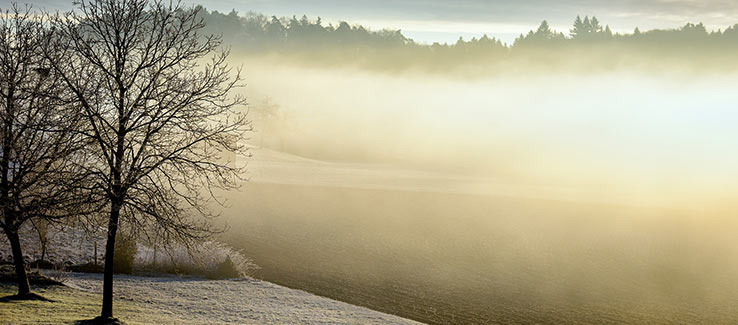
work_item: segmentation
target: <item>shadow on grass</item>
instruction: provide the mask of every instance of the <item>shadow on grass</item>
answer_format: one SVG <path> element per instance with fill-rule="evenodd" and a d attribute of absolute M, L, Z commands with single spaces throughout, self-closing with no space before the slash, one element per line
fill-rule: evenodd
<path fill-rule="evenodd" d="M 96 317 L 96 318 L 88 320 L 79 320 L 75 322 L 75 325 L 119 325 L 124 324 L 123 322 L 116 318 L 108 318 Z"/>
<path fill-rule="evenodd" d="M 5 303 L 11 302 L 14 301 L 35 301 L 56 302 L 54 300 L 46 298 L 42 296 L 32 292 L 31 293 L 20 295 L 14 295 L 2 297 L 0 298 L 0 302 Z"/>

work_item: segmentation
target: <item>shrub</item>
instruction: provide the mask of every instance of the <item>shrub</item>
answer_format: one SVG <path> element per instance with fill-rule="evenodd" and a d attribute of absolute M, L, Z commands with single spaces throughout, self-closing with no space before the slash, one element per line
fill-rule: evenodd
<path fill-rule="evenodd" d="M 176 245 L 168 248 L 165 253 L 159 252 L 155 255 L 153 249 L 141 246 L 135 262 L 143 271 L 164 272 L 200 276 L 218 279 L 244 277 L 259 268 L 252 261 L 239 252 L 227 245 L 212 241 L 207 241 L 188 249 L 183 246 Z"/>
<path fill-rule="evenodd" d="M 241 273 L 233 262 L 229 255 L 225 260 L 217 264 L 216 268 L 214 273 L 209 276 L 211 278 L 218 279 L 237 278 L 242 277 Z"/>
<path fill-rule="evenodd" d="M 138 250 L 136 240 L 129 236 L 119 234 L 115 244 L 114 261 L 114 273 L 125 274 L 132 274 L 133 272 L 135 258 Z"/>
<path fill-rule="evenodd" d="M 57 266 L 53 263 L 45 260 L 40 259 L 32 262 L 27 265 L 31 268 L 42 269 L 53 269 Z"/>
<path fill-rule="evenodd" d="M 73 272 L 90 273 L 103 273 L 104 269 L 104 266 L 100 264 L 96 264 L 92 262 L 87 262 L 89 263 L 85 263 L 76 265 L 72 265 L 66 266 L 66 269 Z"/>

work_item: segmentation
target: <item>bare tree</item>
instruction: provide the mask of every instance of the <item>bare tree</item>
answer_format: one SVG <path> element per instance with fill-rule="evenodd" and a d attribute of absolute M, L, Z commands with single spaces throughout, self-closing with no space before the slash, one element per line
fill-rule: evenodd
<path fill-rule="evenodd" d="M 96 185 L 104 193 L 109 204 L 108 229 L 105 258 L 102 313 L 99 319 L 112 320 L 113 266 L 116 233 L 122 222 L 143 232 L 155 231 L 162 238 L 187 242 L 193 239 L 201 239 L 211 234 L 213 229 L 207 217 L 214 217 L 209 202 L 218 201 L 213 189 L 233 188 L 238 185 L 240 170 L 233 164 L 224 162 L 221 157 L 246 150 L 238 141 L 250 127 L 239 109 L 244 102 L 242 97 L 232 95 L 232 90 L 240 85 L 240 75 L 226 64 L 228 52 L 220 49 L 220 37 L 199 34 L 205 23 L 199 16 L 200 8 L 186 8 L 177 3 L 140 0 L 82 0 L 77 3 L 77 10 L 55 18 L 54 27 L 63 40 L 48 55 L 65 57 L 53 66 L 75 95 L 87 124 L 85 135 L 94 142 L 94 158 L 88 161 L 88 174 L 96 176 Z"/>
<path fill-rule="evenodd" d="M 28 7 L 21 9 L 14 4 L 12 9 L 3 12 L 0 20 L 0 226 L 4 231 L 11 245 L 18 282 L 18 296 L 29 296 L 30 288 L 25 268 L 19 236 L 20 227 L 31 218 L 44 218 L 51 220 L 65 217 L 73 213 L 77 200 L 82 199 L 73 188 L 80 184 L 75 167 L 83 140 L 75 130 L 78 122 L 73 114 L 69 114 L 69 105 L 63 98 L 63 87 L 58 73 L 50 70 L 50 64 L 41 53 L 48 40 L 49 34 L 45 28 L 43 16 L 32 13 Z"/>
<path fill-rule="evenodd" d="M 46 260 L 45 259 L 48 247 L 49 237 L 49 231 L 48 227 L 49 225 L 48 221 L 43 219 L 36 221 L 32 219 L 28 221 L 30 221 L 32 225 L 38 236 L 40 246 L 41 254 L 39 258 L 41 262 Z"/>

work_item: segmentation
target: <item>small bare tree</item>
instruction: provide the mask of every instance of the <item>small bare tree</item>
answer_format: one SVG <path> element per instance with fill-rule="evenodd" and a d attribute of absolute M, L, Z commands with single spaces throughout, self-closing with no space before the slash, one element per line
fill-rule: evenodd
<path fill-rule="evenodd" d="M 233 188 L 238 185 L 240 170 L 235 165 L 223 161 L 222 156 L 246 150 L 238 141 L 250 127 L 239 109 L 244 102 L 242 97 L 232 95 L 232 90 L 240 85 L 240 76 L 226 65 L 227 51 L 220 49 L 220 37 L 199 34 L 205 23 L 199 16 L 200 8 L 186 8 L 177 3 L 140 0 L 82 0 L 77 3 L 77 10 L 55 18 L 53 26 L 62 39 L 47 56 L 65 58 L 56 62 L 53 69 L 62 75 L 68 87 L 75 95 L 81 109 L 79 113 L 87 121 L 86 136 L 94 142 L 94 158 L 87 161 L 88 174 L 96 176 L 96 184 L 109 202 L 108 229 L 105 257 L 102 314 L 99 319 L 112 320 L 114 250 L 116 233 L 122 222 L 143 232 L 155 232 L 167 240 L 187 241 L 201 239 L 211 234 L 213 229 L 207 218 L 214 216 L 207 203 L 217 199 L 213 189 Z"/>
<path fill-rule="evenodd" d="M 75 210 L 80 197 L 75 189 L 81 184 L 76 167 L 83 139 L 76 131 L 78 121 L 63 96 L 63 85 L 57 72 L 50 70 L 51 63 L 45 59 L 42 50 L 49 42 L 43 16 L 32 13 L 29 8 L 20 9 L 14 4 L 12 9 L 2 12 L 0 19 L 0 226 L 7 236 L 12 249 L 20 296 L 28 296 L 30 292 L 19 236 L 20 227 L 31 218 L 44 218 L 51 220 L 65 217 Z"/>
<path fill-rule="evenodd" d="M 28 221 L 30 221 L 32 225 L 38 236 L 39 243 L 40 245 L 40 249 L 41 253 L 39 259 L 41 261 L 45 261 L 49 240 L 49 228 L 48 230 L 49 225 L 48 221 L 42 219 L 36 221 L 32 219 Z"/>

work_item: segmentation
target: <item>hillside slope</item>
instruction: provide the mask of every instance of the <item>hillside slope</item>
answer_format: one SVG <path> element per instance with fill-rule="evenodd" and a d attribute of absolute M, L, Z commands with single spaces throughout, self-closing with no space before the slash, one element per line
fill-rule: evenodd
<path fill-rule="evenodd" d="M 266 282 L 252 279 L 237 281 L 230 280 L 212 281 L 174 277 L 115 276 L 115 314 L 128 324 L 415 324 L 408 320 L 314 295 L 303 291 L 290 289 Z M 66 281 L 69 287 L 48 287 L 38 289 L 42 294 L 59 302 L 18 302 L 0 303 L 0 324 L 58 324 L 93 318 L 98 313 L 102 287 L 102 276 L 98 274 L 83 274 L 71 273 Z M 12 284 L 0 283 L 0 296 L 12 294 L 14 289 Z"/>

